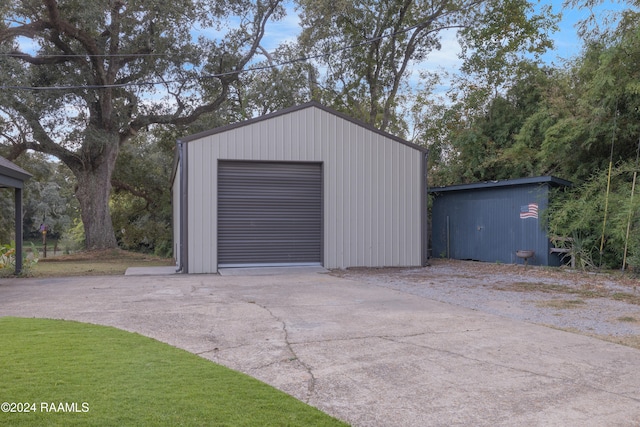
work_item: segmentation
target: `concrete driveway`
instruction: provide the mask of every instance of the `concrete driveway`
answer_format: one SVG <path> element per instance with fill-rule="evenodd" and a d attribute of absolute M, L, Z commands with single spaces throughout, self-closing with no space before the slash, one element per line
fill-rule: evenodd
<path fill-rule="evenodd" d="M 640 424 L 640 351 L 583 336 L 503 318 L 325 274 L 309 273 L 265 276 L 138 276 L 0 280 L 0 316 L 63 318 L 114 326 L 158 339 L 255 377 L 356 426 L 450 426 L 454 425 L 563 426 L 631 426 Z"/>

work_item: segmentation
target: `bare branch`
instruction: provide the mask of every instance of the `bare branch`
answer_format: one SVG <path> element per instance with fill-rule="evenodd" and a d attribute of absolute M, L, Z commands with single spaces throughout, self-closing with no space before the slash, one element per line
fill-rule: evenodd
<path fill-rule="evenodd" d="M 145 200 L 147 204 L 146 205 L 145 210 L 151 205 L 155 202 L 154 198 L 152 197 L 144 191 L 136 188 L 128 183 L 112 178 L 111 183 L 114 190 L 119 191 L 125 191 L 137 197 L 141 198 Z"/>
<path fill-rule="evenodd" d="M 46 22 L 37 21 L 32 23 L 26 24 L 19 26 L 6 28 L 0 31 L 0 42 L 14 39 L 21 36 L 32 39 L 36 38 L 39 35 L 45 30 L 52 27 Z"/>
<path fill-rule="evenodd" d="M 33 133 L 33 140 L 25 140 L 23 145 L 28 149 L 52 155 L 62 160 L 69 165 L 81 162 L 78 156 L 74 153 L 66 149 L 52 140 L 48 133 L 41 124 L 39 118 L 31 108 L 20 101 L 15 96 L 11 98 L 11 107 L 20 114 L 23 119 L 27 122 Z"/>

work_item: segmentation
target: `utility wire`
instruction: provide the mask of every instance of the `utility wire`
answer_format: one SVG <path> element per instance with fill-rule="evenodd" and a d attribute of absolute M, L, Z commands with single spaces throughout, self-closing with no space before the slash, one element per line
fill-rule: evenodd
<path fill-rule="evenodd" d="M 0 85 L 0 89 L 13 90 L 50 91 L 88 89 L 100 89 L 149 86 L 153 86 L 165 84 L 184 83 L 194 80 L 205 80 L 243 74 L 247 73 L 272 69 L 294 64 L 299 62 L 303 62 L 325 56 L 325 54 L 320 55 L 305 57 L 276 64 L 252 67 L 244 69 L 212 74 L 205 74 L 188 78 L 157 81 L 118 83 L 106 85 L 82 85 L 60 86 L 32 86 L 10 85 Z"/>
<path fill-rule="evenodd" d="M 397 31 L 392 33 L 367 39 L 362 42 L 342 47 L 328 52 L 315 55 L 305 56 L 275 64 L 252 67 L 244 69 L 212 74 L 206 74 L 189 78 L 178 79 L 159 81 L 135 82 L 105 85 L 82 85 L 60 86 L 34 86 L 12 85 L 0 85 L 0 90 L 19 90 L 42 91 L 77 90 L 82 89 L 100 89 L 134 87 L 153 86 L 165 84 L 184 83 L 194 80 L 205 80 L 225 77 L 259 71 L 273 69 L 330 56 L 335 54 L 367 45 L 387 38 L 391 38 L 413 30 L 425 25 L 428 21 L 425 21 Z M 78 57 L 106 57 L 104 58 L 127 56 L 127 57 L 138 56 L 144 57 L 152 54 L 126 55 L 128 54 L 102 55 L 70 55 L 62 54 L 51 56 Z M 16 57 L 21 55 L 15 53 L 13 54 L 3 54 L 3 56 L 8 55 Z M 38 57 L 49 57 L 47 55 Z M 158 55 L 167 55 L 165 54 L 155 54 Z"/>
<path fill-rule="evenodd" d="M 36 58 L 54 58 L 58 57 L 73 58 L 101 58 L 134 57 L 165 56 L 173 56 L 169 53 L 134 53 L 128 54 L 124 53 L 110 54 L 71 54 L 62 53 L 58 54 L 38 54 Z M 34 57 L 27 53 L 19 51 L 13 51 L 11 52 L 4 52 L 0 53 L 0 56 L 20 58 L 21 57 Z"/>

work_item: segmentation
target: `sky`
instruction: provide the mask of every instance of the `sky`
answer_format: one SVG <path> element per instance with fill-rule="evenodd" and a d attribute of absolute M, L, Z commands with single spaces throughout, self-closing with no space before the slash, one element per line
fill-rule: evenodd
<path fill-rule="evenodd" d="M 562 19 L 559 24 L 560 30 L 552 35 L 555 45 L 555 49 L 547 53 L 543 58 L 547 63 L 559 65 L 563 60 L 570 59 L 578 55 L 582 48 L 582 43 L 578 36 L 576 26 L 579 21 L 588 17 L 590 12 L 588 10 L 562 8 L 563 0 L 539 0 L 540 5 L 551 5 L 554 13 L 562 12 Z M 294 10 L 289 9 L 287 15 L 283 20 L 270 24 L 267 29 L 263 44 L 266 50 L 272 51 L 283 41 L 293 41 L 300 30 L 299 20 Z M 443 47 L 440 52 L 434 52 L 433 61 L 444 65 L 454 65 L 460 63 L 455 54 L 459 51 L 453 34 L 443 40 Z M 625 1 L 606 0 L 596 9 L 602 17 L 609 12 L 621 10 Z"/>
<path fill-rule="evenodd" d="M 547 0 L 540 2 L 544 4 L 551 4 L 555 13 L 562 12 L 562 18 L 559 23 L 560 31 L 554 34 L 555 49 L 546 55 L 545 59 L 550 62 L 554 62 L 560 59 L 570 59 L 576 56 L 580 53 L 583 46 L 582 42 L 578 36 L 578 32 L 576 27 L 579 21 L 587 19 L 591 13 L 588 9 L 563 8 L 560 1 Z M 597 13 L 600 23 L 609 15 L 625 8 L 624 1 L 603 1 L 601 5 L 594 9 Z"/>
<path fill-rule="evenodd" d="M 530 0 L 540 6 L 551 5 L 554 14 L 561 13 L 562 17 L 558 25 L 559 31 L 551 34 L 554 44 L 554 49 L 543 55 L 541 59 L 550 66 L 561 67 L 563 63 L 578 56 L 581 52 L 583 44 L 578 34 L 577 25 L 580 21 L 589 17 L 591 12 L 587 9 L 569 8 L 563 7 L 564 0 Z M 450 78 L 452 74 L 456 74 L 462 64 L 462 60 L 458 56 L 460 50 L 454 30 L 442 35 L 442 48 L 438 51 L 431 52 L 426 61 L 413 65 L 409 72 L 408 80 L 411 87 L 417 88 L 422 85 L 423 80 L 420 76 L 420 71 L 428 71 L 442 76 L 441 82 L 436 88 L 436 93 L 443 94 L 450 88 L 451 83 Z M 293 7 L 288 7 L 286 16 L 280 21 L 272 22 L 267 26 L 262 45 L 267 51 L 272 52 L 283 42 L 295 42 L 296 38 L 300 31 L 300 25 L 298 17 Z M 625 8 L 625 0 L 604 0 L 601 5 L 594 9 L 602 19 L 608 14 Z"/>
<path fill-rule="evenodd" d="M 564 61 L 578 56 L 582 48 L 582 42 L 578 36 L 576 26 L 579 21 L 588 17 L 591 11 L 583 9 L 567 9 L 562 6 L 563 0 L 537 0 L 538 5 L 551 5 L 554 13 L 562 13 L 562 19 L 559 24 L 560 30 L 551 35 L 554 41 L 555 48 L 544 55 L 542 59 L 549 65 L 561 66 Z M 433 51 L 425 62 L 414 65 L 410 73 L 409 80 L 411 85 L 420 84 L 419 71 L 426 70 L 443 75 L 442 70 L 454 74 L 459 68 L 462 62 L 458 56 L 460 49 L 455 36 L 455 32 L 443 33 L 442 48 L 438 51 Z M 262 45 L 269 52 L 273 51 L 284 42 L 294 42 L 300 31 L 299 17 L 293 7 L 293 1 L 289 0 L 287 10 L 287 15 L 279 21 L 271 22 L 267 25 Z M 619 10 L 625 7 L 625 1 L 605 0 L 597 9 L 603 18 L 608 12 Z M 199 35 L 214 38 L 223 36 L 223 32 L 202 28 L 194 30 L 194 38 Z M 36 48 L 28 39 L 21 38 L 20 42 L 22 50 L 28 52 L 35 52 Z M 228 25 L 233 27 L 233 20 Z M 445 82 L 444 86 L 448 86 Z"/>

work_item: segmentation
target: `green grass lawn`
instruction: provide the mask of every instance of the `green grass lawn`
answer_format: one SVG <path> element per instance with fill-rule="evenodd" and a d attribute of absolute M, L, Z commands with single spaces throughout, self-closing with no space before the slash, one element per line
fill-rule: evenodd
<path fill-rule="evenodd" d="M 113 328 L 68 321 L 0 317 L 0 402 L 3 406 L 0 416 L 0 425 L 21 426 L 318 426 L 340 426 L 345 424 L 255 379 L 147 337 Z M 4 412 L 8 407 L 2 402 L 15 403 L 10 409 L 23 409 L 28 403 L 29 413 Z"/>
<path fill-rule="evenodd" d="M 47 258 L 40 258 L 38 262 L 29 269 L 27 275 L 31 277 L 57 277 L 80 276 L 113 275 L 123 275 L 128 267 L 139 267 L 166 266 L 175 265 L 174 260 L 150 255 L 116 249 L 99 251 L 86 251 L 68 255 L 51 256 Z"/>

